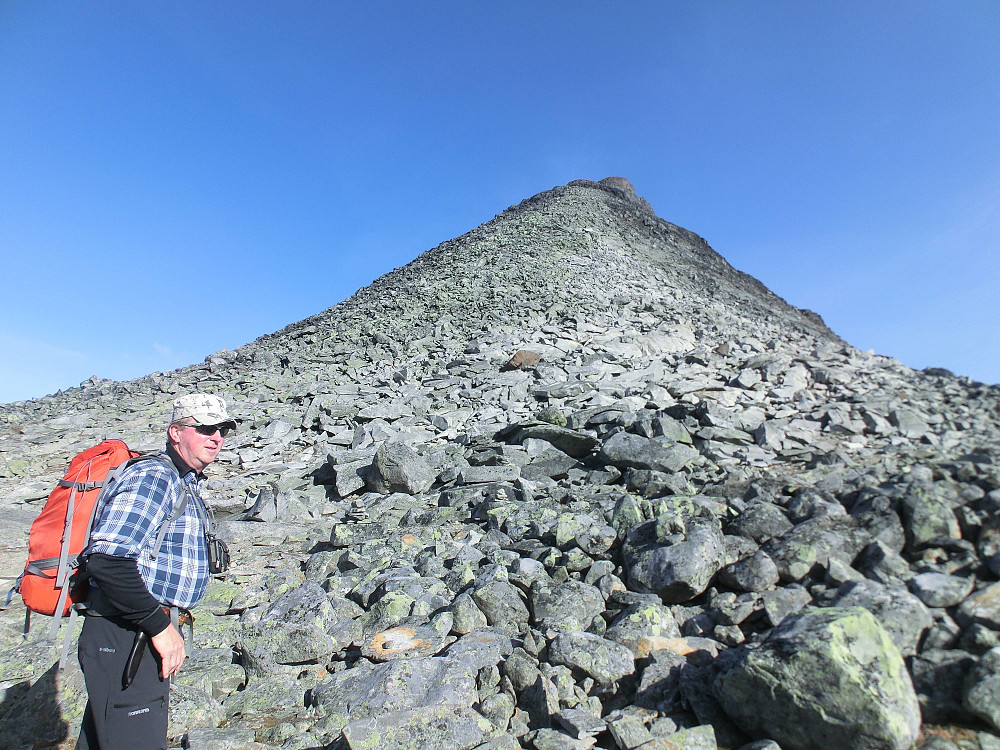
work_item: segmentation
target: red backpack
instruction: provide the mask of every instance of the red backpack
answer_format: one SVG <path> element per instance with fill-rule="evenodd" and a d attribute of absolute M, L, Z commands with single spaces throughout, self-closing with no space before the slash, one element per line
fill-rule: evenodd
<path fill-rule="evenodd" d="M 87 545 L 101 491 L 110 473 L 112 480 L 122 468 L 141 454 L 132 450 L 121 440 L 109 439 L 76 455 L 64 477 L 51 492 L 42 510 L 30 527 L 27 564 L 15 587 L 28 609 L 27 619 L 31 611 L 60 618 L 69 614 L 75 598 L 71 592 L 71 576 L 78 564 L 77 557 Z M 26 631 L 31 620 L 26 619 Z M 54 630 L 58 628 L 58 618 Z"/>
<path fill-rule="evenodd" d="M 157 460 L 175 471 L 174 464 L 165 453 L 142 454 L 131 449 L 121 440 L 109 439 L 76 455 L 72 460 L 66 474 L 53 490 L 29 530 L 28 559 L 25 568 L 7 597 L 7 605 L 15 592 L 19 592 L 26 607 L 24 634 L 29 635 L 31 612 L 54 616 L 50 637 L 55 638 L 63 618 L 69 616 L 70 622 L 59 661 L 60 671 L 66 661 L 78 608 L 74 606 L 83 602 L 89 594 L 86 577 L 73 575 L 80 565 L 78 557 L 87 546 L 103 492 L 129 465 L 142 460 Z M 153 554 L 159 551 L 170 524 L 183 514 L 190 494 L 186 490 L 158 531 Z M 206 543 L 210 539 L 228 554 L 225 544 L 206 533 Z M 202 515 L 203 523 L 210 526 L 207 517 Z"/>

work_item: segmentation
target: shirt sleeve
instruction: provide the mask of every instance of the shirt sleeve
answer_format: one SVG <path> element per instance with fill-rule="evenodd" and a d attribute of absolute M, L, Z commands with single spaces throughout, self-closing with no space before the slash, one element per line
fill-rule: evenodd
<path fill-rule="evenodd" d="M 132 623 L 150 635 L 157 635 L 170 624 L 170 617 L 163 612 L 158 601 L 148 592 L 139 572 L 136 560 L 98 553 L 93 553 L 87 557 L 87 572 L 97 584 L 101 593 L 101 597 L 111 611 L 101 611 L 103 615 L 113 615 Z"/>

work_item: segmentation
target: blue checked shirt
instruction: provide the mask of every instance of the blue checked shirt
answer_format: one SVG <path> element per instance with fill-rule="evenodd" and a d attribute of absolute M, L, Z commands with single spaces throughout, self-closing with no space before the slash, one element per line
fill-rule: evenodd
<path fill-rule="evenodd" d="M 188 609 L 196 605 L 204 595 L 209 579 L 207 552 L 204 535 L 205 530 L 199 509 L 204 513 L 204 506 L 200 496 L 201 482 L 192 469 L 183 478 L 159 460 L 148 459 L 130 466 L 118 477 L 99 509 L 85 554 L 100 553 L 137 560 L 139 572 L 150 594 L 162 604 Z M 185 484 L 190 491 L 188 502 L 182 515 L 168 525 L 158 555 L 154 549 L 159 531 L 170 515 L 175 503 L 180 502 Z"/>

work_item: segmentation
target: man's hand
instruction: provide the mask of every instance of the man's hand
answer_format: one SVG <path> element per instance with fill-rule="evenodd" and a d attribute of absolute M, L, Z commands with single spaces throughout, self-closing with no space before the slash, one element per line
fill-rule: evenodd
<path fill-rule="evenodd" d="M 179 631 L 172 624 L 156 635 L 151 637 L 150 642 L 162 661 L 160 675 L 163 679 L 168 679 L 178 672 L 186 655 L 184 641 Z"/>

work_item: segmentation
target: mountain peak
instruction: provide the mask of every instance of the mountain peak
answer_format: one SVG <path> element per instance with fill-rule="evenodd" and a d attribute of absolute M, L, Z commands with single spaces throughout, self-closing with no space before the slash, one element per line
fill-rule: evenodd
<path fill-rule="evenodd" d="M 643 309 L 663 325 L 682 324 L 697 330 L 714 346 L 728 336 L 751 335 L 758 338 L 784 340 L 804 335 L 840 342 L 816 314 L 793 307 L 751 277 L 733 268 L 698 235 L 659 218 L 624 177 L 609 177 L 597 182 L 579 179 L 532 196 L 471 231 L 423 253 L 411 263 L 386 274 L 344 302 L 278 333 L 282 336 L 309 326 L 335 327 L 357 329 L 410 339 L 413 330 L 441 320 L 470 333 L 480 328 L 529 329 L 550 322 L 554 315 L 584 316 L 600 326 L 619 322 L 625 309 Z"/>

